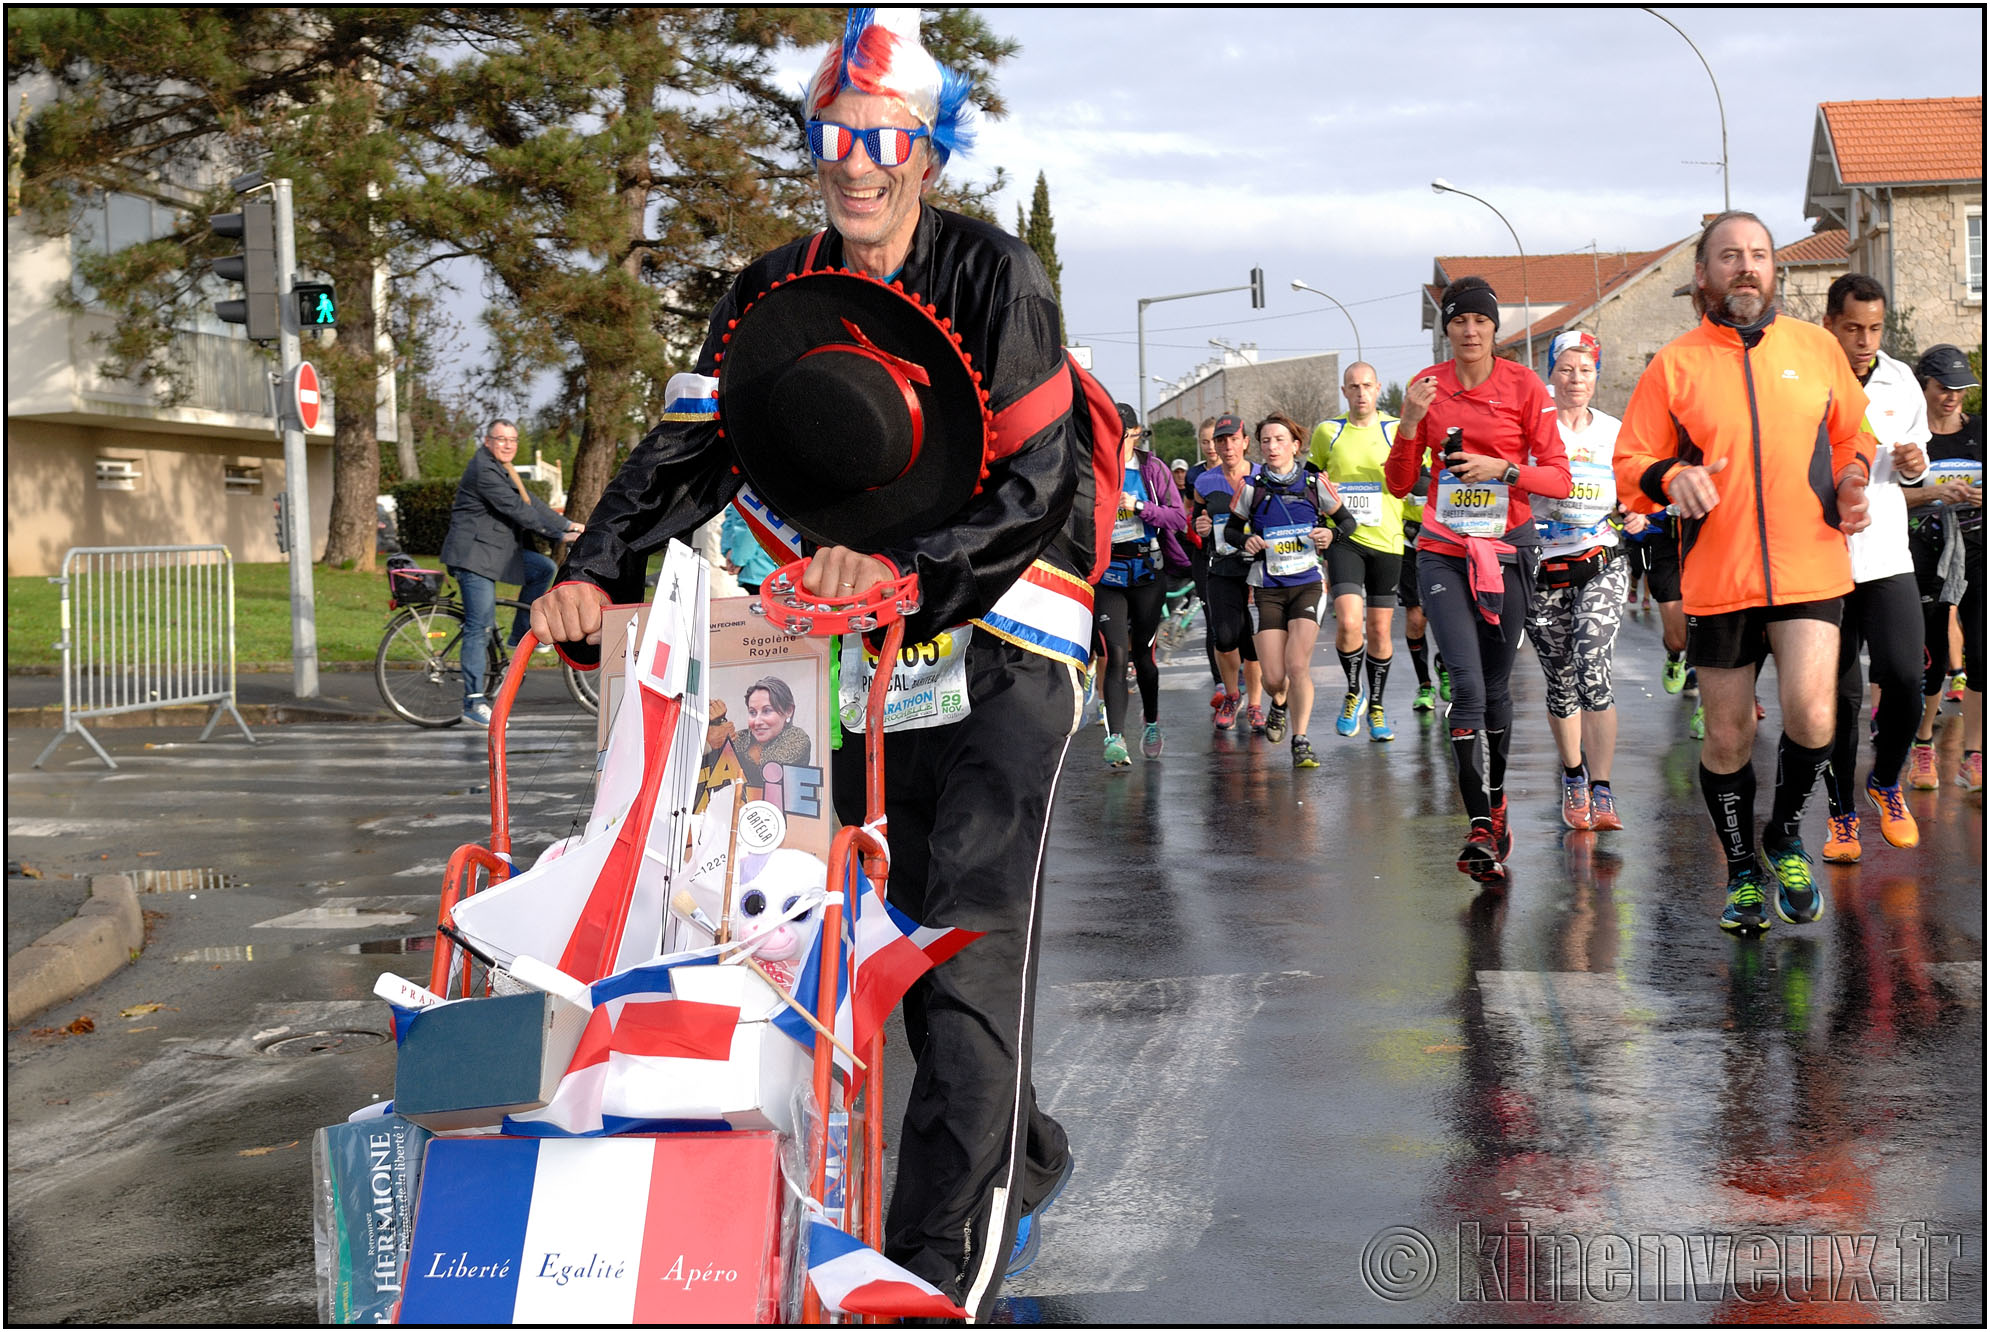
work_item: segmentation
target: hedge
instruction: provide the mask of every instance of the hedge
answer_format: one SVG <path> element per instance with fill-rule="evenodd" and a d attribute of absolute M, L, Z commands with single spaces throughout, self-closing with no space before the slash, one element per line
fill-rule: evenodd
<path fill-rule="evenodd" d="M 449 528 L 451 510 L 460 482 L 456 480 L 427 479 L 396 484 L 388 492 L 395 501 L 400 545 L 406 552 L 432 555 L 440 553 Z M 551 482 L 524 477 L 527 489 L 543 502 L 550 502 Z"/>

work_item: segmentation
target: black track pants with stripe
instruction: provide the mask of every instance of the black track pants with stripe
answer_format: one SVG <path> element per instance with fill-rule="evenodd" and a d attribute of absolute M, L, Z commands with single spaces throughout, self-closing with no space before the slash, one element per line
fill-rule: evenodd
<path fill-rule="evenodd" d="M 1047 1194 L 1069 1155 L 1064 1130 L 1037 1107 L 1029 1070 L 1049 814 L 1063 757 L 1080 718 L 1081 682 L 1070 666 L 1024 651 L 977 627 L 968 660 L 969 717 L 951 725 L 890 733 L 885 744 L 885 792 L 891 853 L 889 899 L 920 924 L 981 930 L 984 936 L 915 984 L 904 1002 L 905 1026 L 917 1069 L 899 1142 L 897 1174 L 886 1217 L 884 1252 L 952 1296 L 982 1322 L 992 1311 L 1020 1215 Z M 842 821 L 862 822 L 864 760 L 861 736 L 847 735 L 834 760 L 835 800 Z"/>

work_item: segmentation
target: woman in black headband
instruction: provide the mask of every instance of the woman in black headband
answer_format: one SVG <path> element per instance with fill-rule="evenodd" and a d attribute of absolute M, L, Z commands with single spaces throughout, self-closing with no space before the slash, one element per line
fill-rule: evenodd
<path fill-rule="evenodd" d="M 1502 881 L 1512 847 L 1503 788 L 1512 713 L 1509 678 L 1530 600 L 1539 543 L 1528 496 L 1568 497 L 1571 471 L 1557 428 L 1553 404 L 1532 369 L 1495 356 L 1499 299 L 1484 278 L 1464 277 L 1447 286 L 1441 301 L 1442 326 L 1455 356 L 1416 375 L 1404 397 L 1401 425 L 1384 471 L 1390 493 L 1403 497 L 1411 491 L 1428 455 L 1432 483 L 1417 549 L 1418 584 L 1425 611 L 1453 683 L 1449 725 L 1462 798 L 1472 825 L 1456 866 L 1482 884 Z"/>

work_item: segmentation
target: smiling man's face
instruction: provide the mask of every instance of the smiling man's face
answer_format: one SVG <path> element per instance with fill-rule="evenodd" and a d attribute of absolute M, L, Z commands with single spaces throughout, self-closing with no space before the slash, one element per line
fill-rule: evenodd
<path fill-rule="evenodd" d="M 877 166 L 861 142 L 840 162 L 817 162 L 817 176 L 831 223 L 851 248 L 895 253 L 901 260 L 917 227 L 922 188 L 932 161 L 929 141 L 921 139 L 904 165 L 888 168 Z M 885 127 L 918 129 L 919 121 L 899 99 L 847 89 L 817 112 L 815 118 L 861 130 Z"/>

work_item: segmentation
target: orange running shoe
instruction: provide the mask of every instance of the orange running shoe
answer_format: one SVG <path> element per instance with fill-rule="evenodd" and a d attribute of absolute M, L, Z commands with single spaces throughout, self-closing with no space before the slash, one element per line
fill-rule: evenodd
<path fill-rule="evenodd" d="M 1862 857 L 1862 848 L 1859 838 L 1860 817 L 1854 813 L 1829 817 L 1829 835 L 1822 849 L 1823 859 L 1829 863 L 1846 864 L 1857 863 Z"/>

